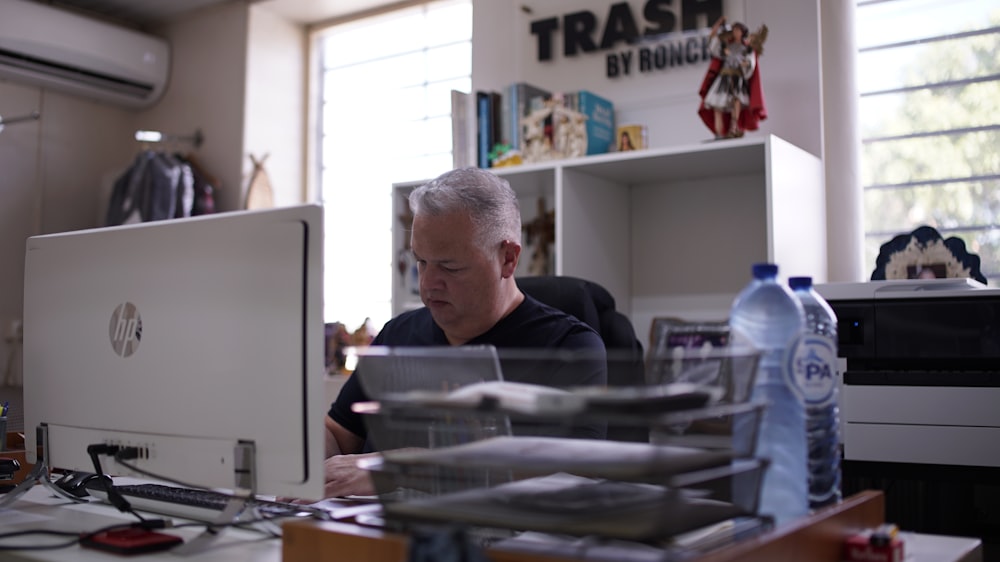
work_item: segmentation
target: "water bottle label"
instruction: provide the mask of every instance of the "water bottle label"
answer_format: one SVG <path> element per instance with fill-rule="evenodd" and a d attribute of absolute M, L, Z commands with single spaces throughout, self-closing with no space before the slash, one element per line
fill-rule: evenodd
<path fill-rule="evenodd" d="M 777 364 L 782 366 L 779 378 L 775 380 L 780 380 L 800 398 L 802 397 L 794 371 L 794 367 L 797 350 L 801 344 L 801 337 L 796 336 L 790 339 L 786 345 L 781 350 L 780 360 Z"/>
<path fill-rule="evenodd" d="M 793 379 L 792 385 L 809 406 L 824 405 L 833 399 L 835 389 L 838 384 L 835 371 L 837 363 L 836 352 L 836 344 L 829 338 L 810 334 L 802 337 L 795 351 L 790 371 Z"/>

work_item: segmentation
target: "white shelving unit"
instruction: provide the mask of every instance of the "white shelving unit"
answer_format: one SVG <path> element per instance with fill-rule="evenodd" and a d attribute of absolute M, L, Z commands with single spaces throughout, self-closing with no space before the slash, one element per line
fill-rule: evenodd
<path fill-rule="evenodd" d="M 641 340 L 646 341 L 652 319 L 658 316 L 676 316 L 693 320 L 725 319 L 736 293 L 750 280 L 750 265 L 763 260 L 779 264 L 781 276 L 811 275 L 818 284 L 827 280 L 825 195 L 821 159 L 773 135 L 683 146 L 599 155 L 493 170 L 508 180 L 518 194 L 525 223 L 534 217 L 539 196 L 555 209 L 555 274 L 583 277 L 601 284 L 614 295 L 619 309 L 630 317 Z M 417 296 L 408 294 L 397 271 L 393 285 L 393 312 L 397 313 L 420 304 Z M 423 181 L 394 184 L 393 207 L 395 218 L 406 210 L 405 194 Z M 401 249 L 408 234 L 394 218 L 394 248 Z"/>

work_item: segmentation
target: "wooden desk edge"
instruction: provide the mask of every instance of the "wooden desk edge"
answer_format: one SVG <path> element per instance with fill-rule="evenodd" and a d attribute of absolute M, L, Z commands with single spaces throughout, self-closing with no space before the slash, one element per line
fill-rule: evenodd
<path fill-rule="evenodd" d="M 816 513 L 762 535 L 700 557 L 696 562 L 760 562 L 778 560 L 811 560 L 817 562 L 836 562 L 841 560 L 844 538 L 853 531 L 875 526 L 884 522 L 884 494 L 880 491 L 864 491 Z M 282 559 L 286 562 L 311 562 L 318 559 L 333 559 L 363 562 L 370 561 L 406 561 L 409 541 L 405 535 L 367 528 L 348 523 L 311 521 L 291 521 L 283 525 Z M 487 554 L 491 562 L 571 562 L 577 559 L 490 549 Z"/>
<path fill-rule="evenodd" d="M 787 524 L 759 537 L 748 539 L 698 558 L 698 562 L 768 562 L 776 560 L 811 560 L 817 562 L 837 562 L 843 559 L 843 540 L 851 533 L 884 523 L 885 503 L 883 492 L 876 490 L 866 490 L 845 499 L 840 503 L 823 509 L 799 520 Z"/>
<path fill-rule="evenodd" d="M 408 556 L 409 542 L 406 535 L 381 531 L 348 523 L 311 521 L 291 521 L 283 525 L 282 560 L 286 562 L 312 562 L 323 559 L 338 560 L 349 560 L 355 562 L 404 562 Z M 574 562 L 569 558 L 490 550 L 487 554 L 491 562 Z"/>

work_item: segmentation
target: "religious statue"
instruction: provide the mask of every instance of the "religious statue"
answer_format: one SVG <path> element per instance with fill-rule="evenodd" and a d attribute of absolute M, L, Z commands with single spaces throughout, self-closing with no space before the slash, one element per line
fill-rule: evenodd
<path fill-rule="evenodd" d="M 767 115 L 761 82 L 758 60 L 763 51 L 763 44 L 767 37 L 768 29 L 764 24 L 752 35 L 745 24 L 738 22 L 726 26 L 724 16 L 713 25 L 709 38 L 709 50 L 712 56 L 709 68 L 699 90 L 701 101 L 698 112 L 702 120 L 718 139 L 742 137 L 746 131 L 756 130 L 760 121 L 766 119 Z"/>

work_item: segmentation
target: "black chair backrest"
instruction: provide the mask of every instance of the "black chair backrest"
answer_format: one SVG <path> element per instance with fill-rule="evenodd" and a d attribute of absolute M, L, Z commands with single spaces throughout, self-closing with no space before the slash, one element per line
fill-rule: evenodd
<path fill-rule="evenodd" d="M 640 386 L 645 384 L 643 346 L 636 336 L 634 329 L 628 317 L 618 311 L 613 297 L 605 288 L 594 282 L 571 276 L 534 276 L 517 278 L 517 284 L 522 291 L 539 301 L 576 317 L 592 327 L 603 339 L 608 355 L 608 386 Z M 648 433 L 645 428 L 611 424 L 608 428 L 608 439 L 620 441 L 648 441 Z"/>

